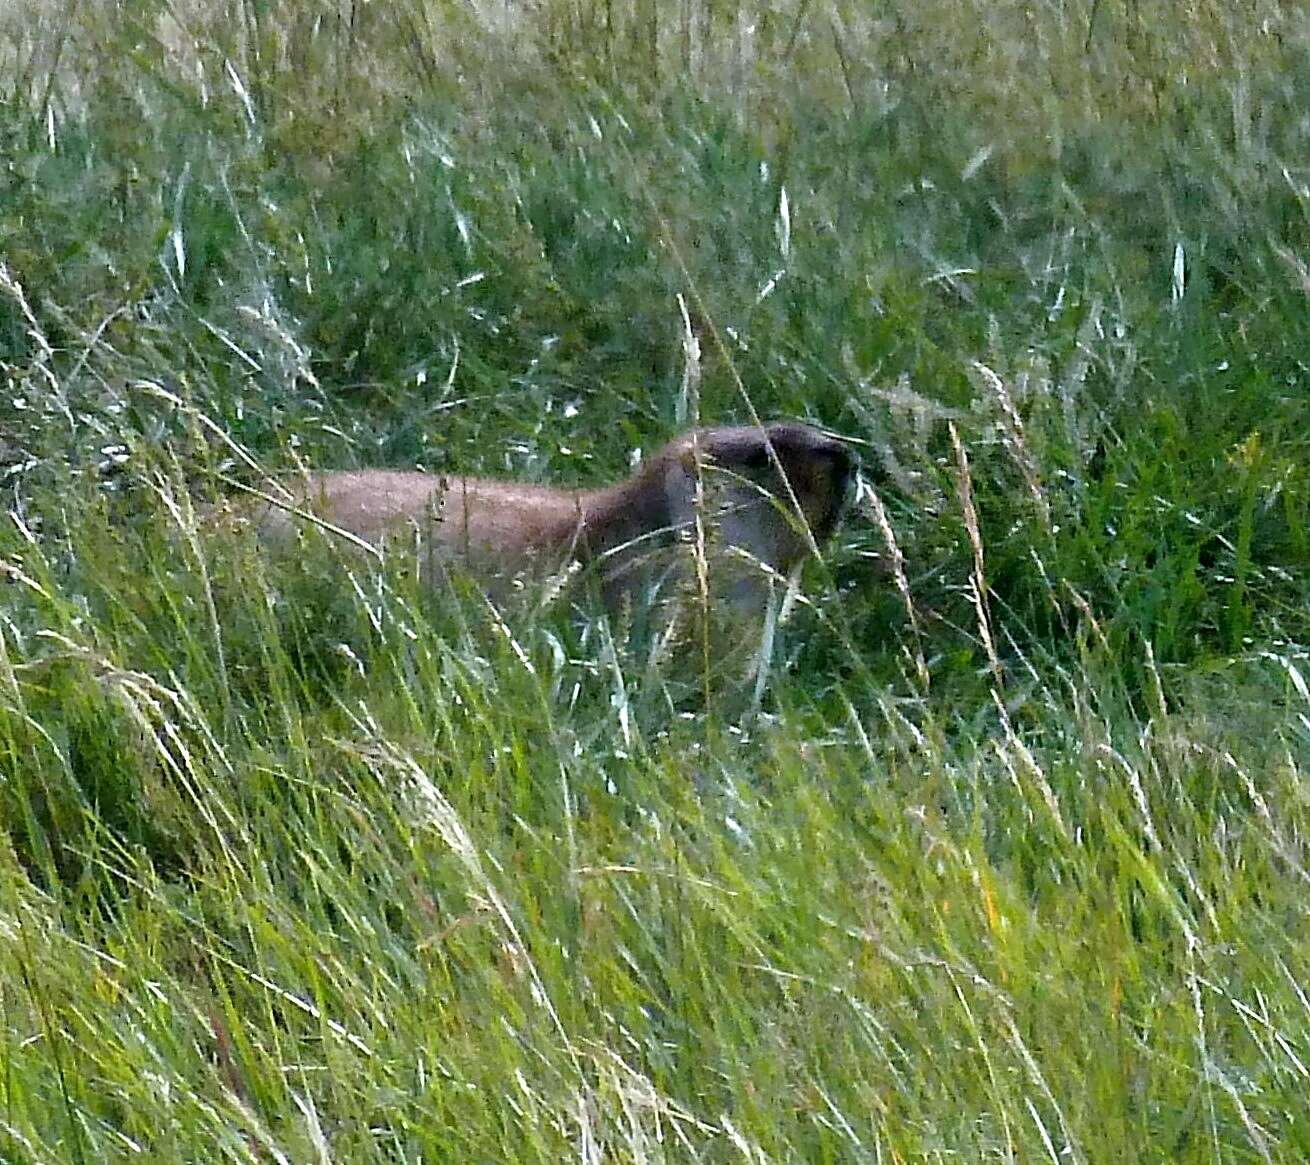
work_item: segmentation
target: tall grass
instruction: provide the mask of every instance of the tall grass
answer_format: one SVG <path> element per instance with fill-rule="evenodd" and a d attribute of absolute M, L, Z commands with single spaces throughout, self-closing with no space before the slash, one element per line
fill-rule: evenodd
<path fill-rule="evenodd" d="M 1302 1161 L 1310 1150 L 1307 919 L 1307 340 L 1307 37 L 1296 5 L 1068 3 L 474 5 L 340 2 L 79 5 L 22 0 L 0 24 L 0 936 L 0 1161 L 853 1160 Z M 290 563 L 197 518 L 206 500 L 295 465 L 411 464 L 579 483 L 611 480 L 685 422 L 800 416 L 847 434 L 863 450 L 866 492 L 765 655 L 747 643 L 715 673 L 561 602 L 499 618 L 473 593 L 426 597 L 394 562 L 374 571 L 317 537 Z"/>

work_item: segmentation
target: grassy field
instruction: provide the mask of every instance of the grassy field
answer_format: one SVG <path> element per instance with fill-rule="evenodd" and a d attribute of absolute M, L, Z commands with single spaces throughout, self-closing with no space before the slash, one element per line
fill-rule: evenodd
<path fill-rule="evenodd" d="M 330 0 L 95 3 L 7 0 L 0 26 L 0 1162 L 1306 1161 L 1310 1144 L 1310 30 L 1291 1 L 761 0 L 758 6 Z M 393 568 L 372 574 L 316 545 L 297 563 L 264 561 L 251 541 L 196 525 L 202 502 L 292 466 L 416 465 L 598 484 L 688 424 L 750 418 L 809 418 L 859 442 L 869 488 L 777 635 L 763 693 L 683 657 L 653 663 L 600 620 L 554 608 L 495 622 L 473 596 L 424 599 Z"/>

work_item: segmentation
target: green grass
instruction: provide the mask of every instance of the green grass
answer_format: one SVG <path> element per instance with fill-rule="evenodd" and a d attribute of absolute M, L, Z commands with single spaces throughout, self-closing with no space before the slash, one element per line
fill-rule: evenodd
<path fill-rule="evenodd" d="M 1310 414 L 1305 353 L 1310 352 L 1310 42 L 1295 4 L 999 3 L 540 6 L 294 3 L 70 5 L 18 0 L 0 18 L 0 1041 L 0 1161 L 1303 1161 L 1310 1153 L 1310 798 Z M 709 677 L 562 608 L 493 621 L 474 595 L 423 597 L 393 565 L 374 575 L 315 541 L 299 562 L 265 561 L 250 539 L 205 530 L 194 508 L 265 468 L 411 464 L 588 484 L 611 479 L 686 423 L 749 415 L 811 418 L 860 442 L 871 486 L 781 631 L 760 707 L 730 661 Z M 679 296 L 701 347 L 690 359 Z"/>

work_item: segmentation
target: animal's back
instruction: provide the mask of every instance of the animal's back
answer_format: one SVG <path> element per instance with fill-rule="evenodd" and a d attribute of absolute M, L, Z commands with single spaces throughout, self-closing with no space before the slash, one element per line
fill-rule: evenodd
<path fill-rule="evenodd" d="M 377 547 L 391 538 L 417 536 L 442 559 L 460 556 L 497 559 L 505 568 L 516 568 L 515 559 L 567 552 L 581 522 L 583 494 L 553 488 L 479 478 L 379 469 L 315 473 L 291 490 L 293 510 L 263 502 L 258 522 L 263 533 L 277 536 L 291 533 L 304 524 L 294 510 L 305 510 Z"/>

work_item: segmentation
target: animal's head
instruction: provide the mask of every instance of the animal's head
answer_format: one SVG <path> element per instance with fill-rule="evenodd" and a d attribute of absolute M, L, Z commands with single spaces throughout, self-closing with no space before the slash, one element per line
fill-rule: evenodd
<path fill-rule="evenodd" d="M 763 426 L 707 428 L 689 433 L 671 445 L 664 479 L 671 514 L 678 525 L 694 525 L 699 504 L 702 519 L 720 545 L 733 547 L 779 573 L 785 573 L 834 532 L 852 488 L 859 463 L 848 445 L 802 423 L 778 422 Z"/>

